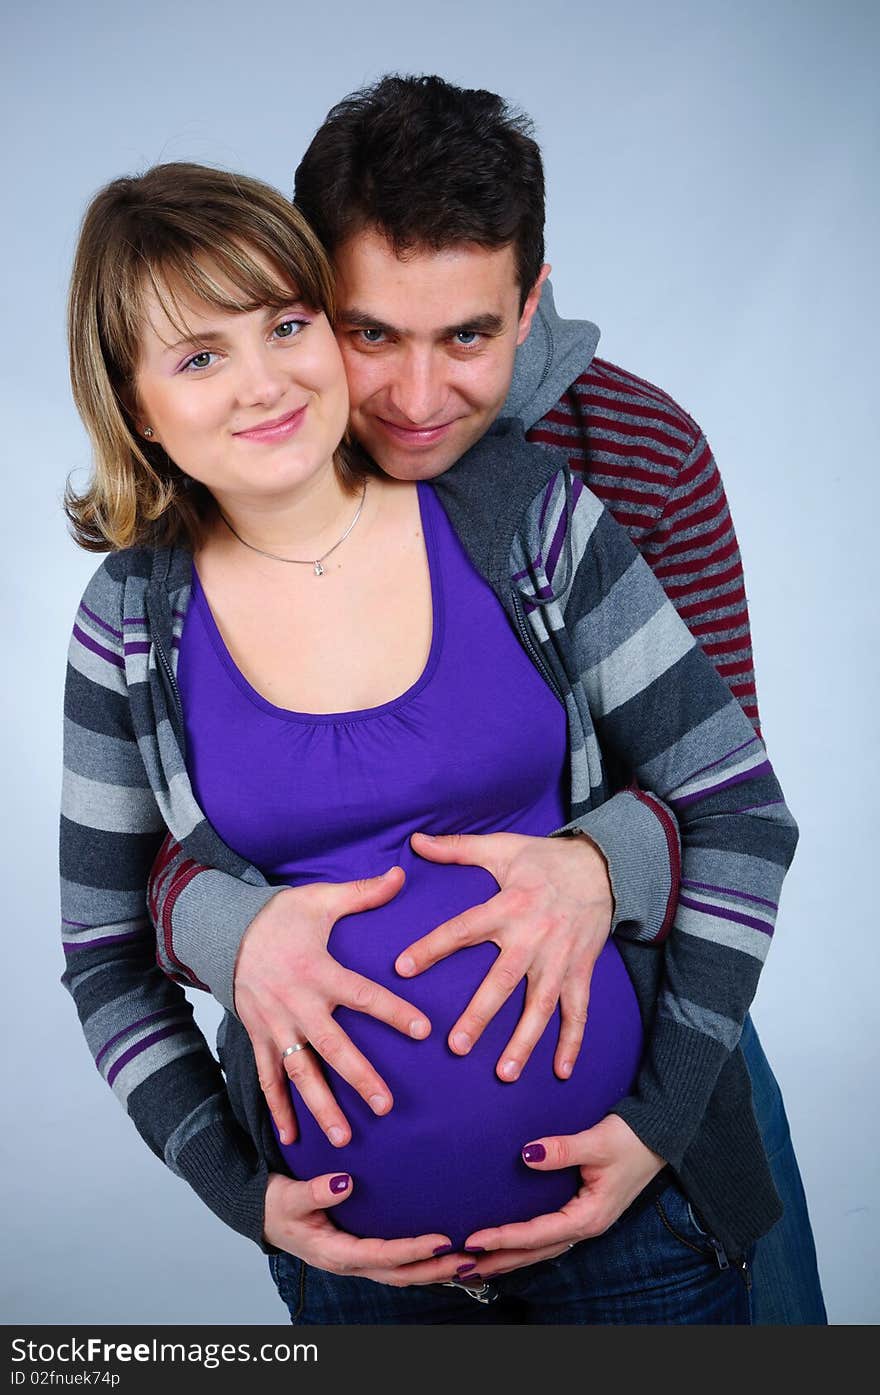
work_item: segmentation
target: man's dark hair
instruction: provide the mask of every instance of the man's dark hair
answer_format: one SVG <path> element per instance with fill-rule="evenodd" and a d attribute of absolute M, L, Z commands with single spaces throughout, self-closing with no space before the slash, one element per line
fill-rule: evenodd
<path fill-rule="evenodd" d="M 331 254 L 350 236 L 372 226 L 384 235 L 399 255 L 420 248 L 440 250 L 469 241 L 491 249 L 513 243 L 517 277 L 523 302 L 536 280 L 544 259 L 544 180 L 542 162 L 530 120 L 489 91 L 456 87 L 437 76 L 387 75 L 370 87 L 352 93 L 334 106 L 311 142 L 296 172 L 294 199 Z"/>

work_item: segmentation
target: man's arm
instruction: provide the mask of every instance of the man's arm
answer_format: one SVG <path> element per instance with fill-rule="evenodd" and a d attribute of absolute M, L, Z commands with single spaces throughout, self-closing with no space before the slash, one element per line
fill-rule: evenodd
<path fill-rule="evenodd" d="M 579 480 L 572 486 L 575 568 L 557 614 L 536 606 L 530 613 L 534 631 L 549 661 L 560 662 L 552 636 L 562 633 L 574 640 L 568 658 L 585 690 L 600 746 L 630 768 L 642 787 L 654 790 L 676 811 L 682 838 L 682 893 L 672 931 L 665 944 L 663 985 L 635 1097 L 616 1109 L 650 1149 L 677 1166 L 694 1135 L 725 1059 L 736 1045 L 770 941 L 784 873 L 795 851 L 797 832 L 761 742 L 727 687 L 703 654 L 626 535 Z M 542 545 L 536 514 L 526 554 L 514 556 L 513 571 L 533 570 Z M 557 483 L 552 505 L 543 507 L 544 529 L 553 528 L 565 504 L 562 483 Z M 573 830 L 579 826 L 578 792 L 575 788 Z M 587 771 L 582 789 L 590 790 Z"/>
<path fill-rule="evenodd" d="M 738 701 L 759 735 L 760 727 L 744 574 L 736 532 L 719 469 L 701 428 L 665 391 L 598 357 L 569 389 L 552 412 L 528 431 L 528 440 L 562 449 L 574 473 L 581 475 L 642 554 L 686 624 Z"/>

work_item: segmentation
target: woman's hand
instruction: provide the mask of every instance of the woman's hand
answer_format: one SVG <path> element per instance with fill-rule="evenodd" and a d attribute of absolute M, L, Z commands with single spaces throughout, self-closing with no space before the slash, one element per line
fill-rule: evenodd
<path fill-rule="evenodd" d="M 558 1077 L 570 1076 L 582 1044 L 593 968 L 610 932 L 614 903 L 604 856 L 586 836 L 544 838 L 505 833 L 432 837 L 419 833 L 410 840 L 416 853 L 433 862 L 481 866 L 491 873 L 501 889 L 494 897 L 445 922 L 404 950 L 394 966 L 405 978 L 421 972 L 463 946 L 492 941 L 500 947 L 500 954 L 448 1036 L 451 1050 L 465 1056 L 524 975 L 528 979 L 524 1012 L 497 1064 L 497 1075 L 505 1081 L 516 1081 L 559 1001 L 562 1022 L 553 1065 Z"/>
<path fill-rule="evenodd" d="M 593 1127 L 576 1135 L 548 1137 L 530 1142 L 523 1150 L 524 1161 L 538 1172 L 578 1166 L 583 1184 L 573 1199 L 558 1212 L 541 1215 L 530 1221 L 482 1230 L 469 1235 L 465 1249 L 471 1253 L 480 1248 L 487 1253 L 478 1259 L 479 1278 L 485 1279 L 559 1255 L 579 1241 L 604 1234 L 665 1165 L 664 1159 L 647 1148 L 623 1120 L 610 1114 Z"/>
<path fill-rule="evenodd" d="M 306 1105 L 334 1147 L 349 1143 L 351 1130 L 324 1077 L 317 1057 L 321 1057 L 361 1095 L 376 1115 L 387 1114 L 394 1102 L 389 1087 L 331 1015 L 338 1004 L 361 1011 L 418 1040 L 428 1036 L 432 1025 L 420 1010 L 375 982 L 338 964 L 326 948 L 332 927 L 341 917 L 384 905 L 403 887 L 404 870 L 395 866 L 382 876 L 348 883 L 318 883 L 277 893 L 248 926 L 240 947 L 234 975 L 235 1008 L 253 1046 L 260 1084 L 283 1142 L 292 1142 L 298 1134 L 287 1081 L 292 1080 Z M 286 1047 L 308 1041 L 310 1047 L 281 1059 Z"/>
<path fill-rule="evenodd" d="M 328 1174 L 305 1181 L 296 1181 L 279 1174 L 270 1174 L 265 1197 L 264 1238 L 277 1248 L 297 1256 L 309 1264 L 336 1274 L 360 1277 L 399 1287 L 415 1284 L 439 1283 L 453 1279 L 466 1256 L 453 1254 L 448 1236 L 437 1234 L 397 1240 L 364 1239 L 351 1236 L 334 1226 L 326 1211 L 352 1195 L 352 1180 L 348 1174 Z M 439 1249 L 445 1252 L 440 1258 L 434 1253 Z"/>

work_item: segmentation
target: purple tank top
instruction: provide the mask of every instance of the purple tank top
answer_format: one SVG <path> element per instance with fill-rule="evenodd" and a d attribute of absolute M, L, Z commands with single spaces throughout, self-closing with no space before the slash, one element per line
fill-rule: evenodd
<path fill-rule="evenodd" d="M 525 988 L 516 990 L 467 1058 L 456 1057 L 445 1044 L 448 1032 L 498 953 L 492 944 L 465 948 L 412 981 L 400 979 L 392 967 L 399 952 L 423 933 L 496 892 L 495 880 L 481 868 L 433 865 L 416 857 L 408 844 L 411 832 L 514 832 L 543 836 L 566 821 L 567 732 L 564 711 L 521 647 L 497 599 L 470 563 L 430 486 L 417 486 L 432 586 L 433 637 L 424 673 L 404 694 L 376 708 L 316 716 L 276 708 L 249 685 L 225 647 L 193 568 L 193 595 L 181 642 L 178 672 L 186 725 L 188 771 L 201 808 L 227 843 L 276 882 L 297 885 L 372 876 L 400 863 L 408 874 L 404 888 L 387 906 L 338 921 L 328 944 L 337 960 L 401 994 L 426 1013 L 434 1025 L 430 1038 L 418 1043 L 367 1016 L 340 1007 L 335 1016 L 391 1087 L 395 1107 L 381 1119 L 328 1067 L 329 1081 L 352 1127 L 352 1142 L 334 1149 L 294 1093 L 300 1138 L 282 1151 L 293 1175 L 302 1178 L 344 1170 L 354 1176 L 353 1196 L 333 1210 L 333 1221 L 357 1235 L 391 1238 L 441 1231 L 459 1246 L 471 1231 L 560 1209 L 580 1185 L 577 1170 L 534 1173 L 520 1159 L 522 1145 L 545 1134 L 577 1132 L 600 1119 L 631 1087 L 643 1048 L 636 996 L 615 945 L 608 943 L 595 966 L 585 1043 L 571 1079 L 561 1082 L 551 1068 L 560 1022 L 556 1012 L 518 1082 L 501 1083 L 493 1070 L 522 1010 Z"/>

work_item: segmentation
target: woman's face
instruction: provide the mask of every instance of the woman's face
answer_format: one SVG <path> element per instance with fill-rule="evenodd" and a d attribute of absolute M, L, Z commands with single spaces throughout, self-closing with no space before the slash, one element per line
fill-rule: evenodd
<path fill-rule="evenodd" d="M 326 315 L 307 308 L 294 298 L 281 311 L 268 307 L 242 312 L 225 312 L 177 293 L 176 302 L 180 315 L 175 328 L 154 292 L 148 294 L 136 381 L 136 420 L 139 433 L 149 426 L 152 438 L 184 473 L 203 483 L 220 502 L 243 505 L 271 500 L 291 501 L 323 472 L 332 470 L 332 458 L 346 426 L 348 411 L 348 393 L 341 356 Z"/>

